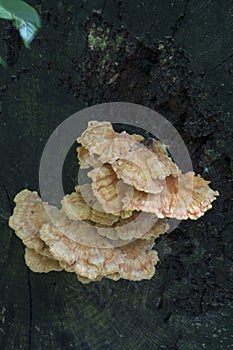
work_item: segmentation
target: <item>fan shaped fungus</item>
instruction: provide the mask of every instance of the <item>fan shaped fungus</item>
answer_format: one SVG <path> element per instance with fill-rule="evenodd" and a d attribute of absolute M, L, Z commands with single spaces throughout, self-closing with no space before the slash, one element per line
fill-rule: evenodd
<path fill-rule="evenodd" d="M 100 122 L 94 121 L 88 123 L 88 127 L 77 140 L 80 144 L 77 149 L 77 153 L 81 168 L 92 168 L 88 173 L 92 183 L 75 187 L 75 192 L 66 195 L 61 201 L 62 206 L 61 210 L 42 202 L 38 194 L 25 189 L 15 196 L 16 207 L 13 214 L 9 220 L 10 227 L 14 229 L 16 234 L 23 242 L 25 246 L 25 260 L 28 267 L 35 272 L 44 272 L 65 270 L 76 273 L 79 281 L 83 283 L 100 280 L 104 277 L 115 280 L 122 278 L 136 281 L 144 279 L 149 279 L 153 276 L 158 259 L 158 254 L 153 248 L 155 240 L 158 236 L 166 232 L 168 228 L 167 218 L 186 219 L 198 219 L 210 208 L 218 193 L 209 187 L 209 182 L 191 172 L 183 174 L 167 153 L 166 149 L 158 140 L 152 139 L 148 144 L 141 135 L 131 135 L 125 132 L 117 133 L 109 122 Z"/>

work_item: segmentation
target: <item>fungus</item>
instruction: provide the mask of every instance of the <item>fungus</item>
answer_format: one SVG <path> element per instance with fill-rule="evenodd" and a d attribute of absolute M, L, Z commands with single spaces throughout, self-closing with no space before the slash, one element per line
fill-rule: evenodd
<path fill-rule="evenodd" d="M 119 220 L 119 216 L 111 214 L 104 212 L 101 205 L 97 199 L 94 195 L 89 184 L 86 184 L 82 186 L 76 186 L 75 189 L 76 192 L 71 193 L 70 195 L 66 195 L 61 202 L 64 211 L 68 217 L 72 220 L 89 220 L 94 223 L 98 223 L 104 225 L 110 226 Z"/>
<path fill-rule="evenodd" d="M 37 193 L 25 189 L 15 196 L 16 207 L 13 214 L 9 220 L 9 225 L 23 242 L 25 246 L 25 261 L 28 267 L 35 272 L 64 271 L 76 273 L 78 280 L 82 283 L 88 283 L 92 281 L 99 281 L 105 277 L 116 281 L 121 278 L 135 281 L 152 278 L 158 260 L 158 254 L 153 248 L 157 238 L 168 230 L 168 218 L 185 219 L 198 219 L 210 208 L 218 193 L 209 187 L 209 182 L 191 172 L 183 174 L 166 151 L 166 147 L 157 140 L 153 139 L 149 142 L 139 135 L 131 135 L 125 132 L 117 133 L 109 122 L 95 122 L 88 122 L 88 127 L 77 140 L 79 144 L 77 152 L 80 168 L 91 168 L 88 173 L 91 183 L 74 187 L 75 191 L 70 194 L 65 195 L 61 201 L 62 209 L 58 209 L 42 201 Z"/>
<path fill-rule="evenodd" d="M 25 260 L 26 264 L 33 272 L 37 272 L 42 273 L 42 272 L 46 273 L 52 271 L 59 271 L 63 270 L 63 267 L 61 267 L 58 261 L 53 258 L 50 258 L 41 254 L 36 252 L 35 250 L 27 248 L 25 248 Z"/>
<path fill-rule="evenodd" d="M 44 224 L 40 231 L 40 237 L 49 247 L 51 252 L 55 258 L 59 261 L 61 266 L 68 272 L 74 272 L 79 276 L 86 278 L 90 280 L 95 280 L 104 277 L 109 277 L 109 275 L 117 274 L 119 278 L 133 279 L 134 280 L 147 279 L 151 278 L 155 270 L 154 266 L 158 260 L 157 252 L 152 249 L 154 243 L 154 239 L 144 240 L 137 240 L 121 247 L 100 248 L 83 245 L 72 240 L 62 234 L 54 225 L 48 224 Z"/>
<path fill-rule="evenodd" d="M 126 241 L 137 239 L 147 239 L 156 238 L 167 231 L 169 227 L 166 219 L 162 220 L 155 217 L 154 215 L 146 213 L 141 213 L 140 218 L 138 213 L 134 213 L 134 215 L 127 219 L 120 219 L 113 227 L 109 228 L 110 227 L 97 226 L 97 232 L 101 235 L 110 239 L 111 240 L 123 240 L 121 241 L 128 240 Z M 135 216 L 138 215 L 138 217 Z"/>
<path fill-rule="evenodd" d="M 16 206 L 14 209 L 14 214 L 10 217 L 9 222 L 9 226 L 14 229 L 16 234 L 23 242 L 25 246 L 45 256 L 52 257 L 45 243 L 41 240 L 39 235 L 39 231 L 43 223 L 49 222 L 49 219 L 44 206 L 39 196 L 36 192 L 30 192 L 27 188 L 16 195 L 15 200 Z"/>
<path fill-rule="evenodd" d="M 117 178 L 122 180 L 127 184 L 134 186 L 138 190 L 156 194 L 162 190 L 162 185 L 158 180 L 162 180 L 171 175 L 177 176 L 180 172 L 178 168 L 168 156 L 162 145 L 155 141 L 151 149 L 145 146 L 140 141 L 144 140 L 137 135 L 130 135 L 125 132 L 119 133 L 114 131 L 111 124 L 107 122 L 97 123 L 99 122 L 89 122 L 87 130 L 76 140 L 86 148 L 78 150 L 82 160 L 81 165 L 85 168 L 88 164 L 95 167 L 93 163 L 93 158 L 101 162 L 111 164 L 116 174 Z"/>
<path fill-rule="evenodd" d="M 126 192 L 125 196 L 122 201 L 126 204 L 122 207 L 128 210 L 135 210 L 154 213 L 160 218 L 168 217 L 182 220 L 190 218 L 191 219 L 197 219 L 205 214 L 204 213 L 212 207 L 212 201 L 214 201 L 218 195 L 218 191 L 214 191 L 208 186 L 209 182 L 200 177 L 200 175 L 195 175 L 192 171 L 185 174 L 181 174 L 177 177 L 169 176 L 165 179 L 163 190 L 158 194 L 148 194 L 144 192 L 135 190 L 132 198 L 129 193 Z"/>
<path fill-rule="evenodd" d="M 88 175 L 92 180 L 92 189 L 95 196 L 101 205 L 103 209 L 106 213 L 110 213 L 114 214 L 118 216 L 120 215 L 125 218 L 131 216 L 132 212 L 131 210 L 123 210 L 123 199 L 125 195 L 125 192 L 129 192 L 132 188 L 126 184 L 121 180 L 118 179 L 110 164 L 103 164 L 100 168 L 96 168 L 89 172 Z"/>
<path fill-rule="evenodd" d="M 88 225 L 88 231 L 83 221 L 71 220 L 67 217 L 63 211 L 56 211 L 56 226 L 50 220 L 43 206 L 48 204 L 42 202 L 37 193 L 23 190 L 15 198 L 16 205 L 13 216 L 10 219 L 9 224 L 23 241 L 26 246 L 25 253 L 25 260 L 28 267 L 35 272 L 40 272 L 59 271 L 63 269 L 69 272 L 76 272 L 80 281 L 85 283 L 107 277 L 113 279 L 125 278 L 135 280 L 151 278 L 155 270 L 154 266 L 158 260 L 157 252 L 152 249 L 154 240 L 153 237 L 166 231 L 167 226 L 159 224 L 157 232 L 154 228 L 142 239 L 131 242 L 119 247 L 115 247 L 115 242 L 98 233 L 99 227 Z M 121 237 L 114 237 L 115 240 Z M 19 213 L 25 213 L 19 216 Z"/>

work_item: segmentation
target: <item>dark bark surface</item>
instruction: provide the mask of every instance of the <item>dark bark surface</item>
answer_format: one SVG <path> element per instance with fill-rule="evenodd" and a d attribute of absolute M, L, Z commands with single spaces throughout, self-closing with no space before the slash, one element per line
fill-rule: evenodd
<path fill-rule="evenodd" d="M 232 91 L 233 57 L 232 42 L 233 12 L 232 1 L 204 0 L 145 1 L 85 0 L 53 1 L 29 1 L 40 12 L 43 25 L 30 50 L 24 48 L 16 32 L 9 23 L 2 21 L 1 40 L 1 53 L 8 61 L 9 69 L 0 71 L 0 137 L 1 141 L 0 206 L 1 243 L 0 248 L 0 349 L 80 349 L 85 350 L 114 349 L 163 349 L 167 350 L 232 349 L 232 245 L 232 163 L 233 147 L 232 140 L 233 114 Z M 28 270 L 24 262 L 24 249 L 20 241 L 8 226 L 8 219 L 12 212 L 14 195 L 22 189 L 38 190 L 38 171 L 41 155 L 47 140 L 55 128 L 72 113 L 95 104 L 115 101 L 132 102 L 147 106 L 163 114 L 177 129 L 189 149 L 195 171 L 212 182 L 212 187 L 220 192 L 220 196 L 208 213 L 199 220 L 182 222 L 176 230 L 158 239 L 156 246 L 161 260 L 152 280 L 138 283 L 121 280 L 117 282 L 106 280 L 82 286 L 73 274 L 63 273 L 35 274 Z M 71 189 L 75 183 L 71 166 L 70 176 L 65 177 L 65 186 Z"/>

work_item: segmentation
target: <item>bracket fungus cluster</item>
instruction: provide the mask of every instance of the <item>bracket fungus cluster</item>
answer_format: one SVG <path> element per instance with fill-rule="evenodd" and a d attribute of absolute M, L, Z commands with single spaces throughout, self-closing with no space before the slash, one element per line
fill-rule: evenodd
<path fill-rule="evenodd" d="M 169 156 L 165 147 L 157 140 L 151 138 L 149 143 L 140 135 L 131 135 L 126 132 L 116 133 L 110 122 L 100 122 L 94 121 L 89 123 L 87 128 L 77 140 L 79 144 L 77 151 L 80 168 L 85 169 L 91 168 L 88 173 L 91 183 L 76 186 L 74 192 L 65 196 L 61 201 L 61 210 L 42 201 L 37 193 L 26 189 L 17 194 L 14 200 L 16 204 L 13 215 L 9 218 L 9 225 L 23 242 L 25 246 L 25 260 L 30 269 L 35 272 L 64 271 L 76 273 L 79 281 L 83 283 L 100 280 L 105 277 L 115 280 L 122 278 L 136 281 L 144 279 L 150 279 L 154 274 L 156 265 L 159 259 L 157 252 L 153 248 L 155 240 L 158 236 L 166 232 L 168 228 L 167 218 L 186 219 L 198 219 L 210 208 L 218 193 L 209 187 L 209 182 L 191 172 L 182 174 L 178 167 Z"/>

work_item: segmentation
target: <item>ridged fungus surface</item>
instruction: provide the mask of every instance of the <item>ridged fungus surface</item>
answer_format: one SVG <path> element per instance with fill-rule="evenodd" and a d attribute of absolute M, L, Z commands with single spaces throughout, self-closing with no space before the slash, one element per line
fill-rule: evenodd
<path fill-rule="evenodd" d="M 88 283 L 92 281 L 99 281 L 104 277 L 116 280 L 122 278 L 136 281 L 152 278 L 155 272 L 155 266 L 159 260 L 157 252 L 153 248 L 156 238 L 168 230 L 168 218 L 185 219 L 198 219 L 210 208 L 218 193 L 209 187 L 209 182 L 192 172 L 182 173 L 178 167 L 169 156 L 164 145 L 154 139 L 147 145 L 143 137 L 139 135 L 131 135 L 125 132 L 117 133 L 109 122 L 101 122 L 93 121 L 88 123 L 88 127 L 77 140 L 79 144 L 77 151 L 80 168 L 90 169 L 88 175 L 91 180 L 91 184 L 77 185 L 73 193 L 65 195 L 61 202 L 61 210 L 42 201 L 37 193 L 26 189 L 17 194 L 14 200 L 16 204 L 13 215 L 9 218 L 9 225 L 25 245 L 25 261 L 28 267 L 35 272 L 64 271 L 76 273 L 79 281 L 83 283 Z"/>

